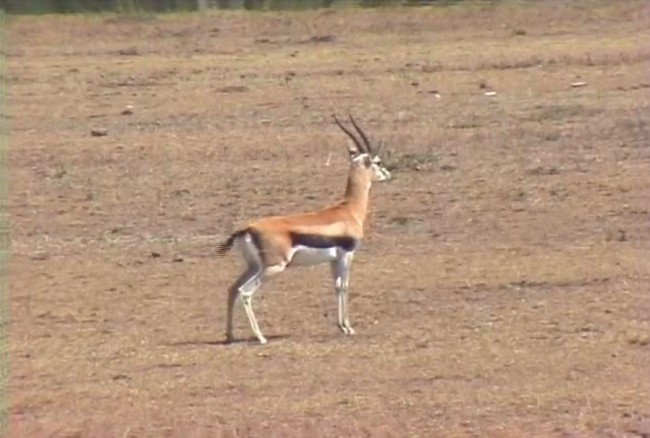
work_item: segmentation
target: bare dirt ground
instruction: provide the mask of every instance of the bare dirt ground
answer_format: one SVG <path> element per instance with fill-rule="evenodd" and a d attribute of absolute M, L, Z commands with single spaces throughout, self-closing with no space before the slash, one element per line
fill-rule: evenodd
<path fill-rule="evenodd" d="M 496 6 L 291 13 L 218 13 L 129 19 L 109 16 L 15 18 L 10 25 L 11 211 L 11 426 L 14 437 L 410 436 L 648 436 L 650 432 L 650 112 L 650 23 L 647 2 L 557 2 L 531 6 Z M 243 342 L 223 346 L 227 287 L 241 269 L 236 257 L 216 259 L 216 244 L 249 218 L 318 208 L 341 197 L 347 168 L 344 136 L 330 120 L 333 110 L 344 116 L 349 109 L 376 140 L 383 139 L 395 180 L 373 187 L 367 237 L 355 260 L 351 288 L 351 318 L 358 335 L 347 339 L 336 329 L 336 302 L 327 265 L 288 271 L 261 288 L 253 303 L 269 345 L 255 344 L 242 308 L 237 306 L 235 335 Z M 95 128 L 106 128 L 108 136 L 90 136 Z M 121 114 L 131 104 L 134 114 Z"/>

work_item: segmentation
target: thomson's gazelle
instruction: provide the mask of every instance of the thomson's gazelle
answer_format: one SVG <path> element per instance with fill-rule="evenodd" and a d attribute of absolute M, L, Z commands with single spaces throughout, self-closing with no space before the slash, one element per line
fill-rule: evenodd
<path fill-rule="evenodd" d="M 350 115 L 352 125 L 360 136 L 360 140 L 334 116 L 334 121 L 352 140 L 354 144 L 349 143 L 350 165 L 344 198 L 341 202 L 318 211 L 295 215 L 266 217 L 252 222 L 246 227 L 235 232 L 219 246 L 219 255 L 223 255 L 236 244 L 247 265 L 245 270 L 229 289 L 226 331 L 227 342 L 233 341 L 233 308 L 237 298 L 241 298 L 252 330 L 262 344 L 267 342 L 259 328 L 251 304 L 252 296 L 266 277 L 281 272 L 289 267 L 311 265 L 330 262 L 338 304 L 338 328 L 347 335 L 355 334 L 348 319 L 347 293 L 351 265 L 354 253 L 363 237 L 364 224 L 367 213 L 369 193 L 372 181 L 384 181 L 390 179 L 390 172 L 382 166 L 379 157 L 375 155 L 368 138 Z"/>

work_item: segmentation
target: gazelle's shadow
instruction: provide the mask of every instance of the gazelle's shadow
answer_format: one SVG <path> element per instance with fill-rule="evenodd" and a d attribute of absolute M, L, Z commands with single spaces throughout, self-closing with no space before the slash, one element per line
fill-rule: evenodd
<path fill-rule="evenodd" d="M 255 336 L 247 338 L 237 338 L 233 341 L 229 341 L 224 338 L 220 340 L 200 339 L 192 339 L 175 341 L 163 343 L 162 345 L 171 347 L 188 346 L 225 346 L 241 344 L 261 345 Z M 275 340 L 281 340 L 288 339 L 289 335 L 274 335 L 266 336 L 268 343 L 270 343 Z"/>

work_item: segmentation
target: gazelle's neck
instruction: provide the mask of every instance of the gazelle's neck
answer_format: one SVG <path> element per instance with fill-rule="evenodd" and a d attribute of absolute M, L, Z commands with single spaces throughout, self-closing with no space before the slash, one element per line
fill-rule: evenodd
<path fill-rule="evenodd" d="M 345 203 L 351 207 L 352 213 L 357 221 L 363 226 L 367 214 L 369 197 L 369 193 L 371 185 L 371 174 L 368 170 L 354 166 L 350 168 L 345 194 Z"/>

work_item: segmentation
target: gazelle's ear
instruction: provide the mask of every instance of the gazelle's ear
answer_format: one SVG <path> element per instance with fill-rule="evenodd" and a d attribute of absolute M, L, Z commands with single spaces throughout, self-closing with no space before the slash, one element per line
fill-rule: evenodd
<path fill-rule="evenodd" d="M 349 141 L 345 143 L 346 144 L 350 157 L 353 158 L 358 155 L 360 154 L 360 153 L 356 147 L 353 142 Z"/>
<path fill-rule="evenodd" d="M 374 155 L 379 157 L 383 156 L 383 153 L 385 148 L 385 144 L 383 139 L 380 139 L 378 142 L 377 146 L 376 151 L 374 154 Z"/>

